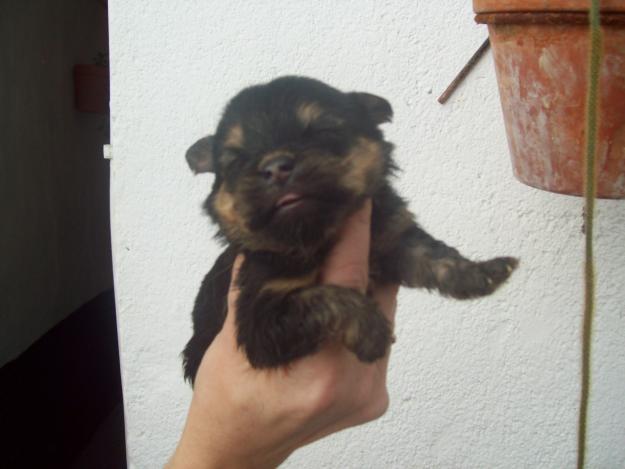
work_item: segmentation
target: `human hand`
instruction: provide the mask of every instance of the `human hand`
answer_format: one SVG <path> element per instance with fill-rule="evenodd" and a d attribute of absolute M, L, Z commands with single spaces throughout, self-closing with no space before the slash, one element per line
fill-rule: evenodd
<path fill-rule="evenodd" d="M 386 385 L 388 356 L 371 364 L 362 363 L 338 341 L 325 344 L 316 354 L 302 358 L 285 367 L 265 370 L 253 369 L 236 341 L 235 311 L 238 292 L 233 279 L 228 297 L 228 312 L 223 328 L 205 354 L 196 377 L 194 393 L 185 428 L 177 449 L 170 463 L 169 468 L 263 468 L 276 467 L 296 449 L 332 433 L 376 419 L 386 412 L 389 400 Z M 321 282 L 359 289 L 363 294 L 367 290 L 369 261 L 371 202 L 367 201 L 364 207 L 348 219 L 336 244 L 322 268 Z M 373 295 L 381 310 L 393 324 L 398 285 L 374 287 Z M 235 262 L 233 273 L 235 279 L 242 260 L 240 255 Z"/>

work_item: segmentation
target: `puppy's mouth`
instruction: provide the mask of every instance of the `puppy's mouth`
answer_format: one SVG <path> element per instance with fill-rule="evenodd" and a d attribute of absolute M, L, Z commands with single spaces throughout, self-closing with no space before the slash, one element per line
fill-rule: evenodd
<path fill-rule="evenodd" d="M 279 214 L 285 213 L 294 210 L 303 205 L 310 199 L 300 194 L 291 192 L 286 194 L 279 198 L 275 205 L 276 213 Z"/>

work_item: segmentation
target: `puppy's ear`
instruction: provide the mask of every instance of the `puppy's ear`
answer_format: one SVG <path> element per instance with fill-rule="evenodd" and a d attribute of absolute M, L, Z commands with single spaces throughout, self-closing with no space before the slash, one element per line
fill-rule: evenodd
<path fill-rule="evenodd" d="M 378 125 L 387 122 L 391 122 L 393 115 L 393 111 L 389 102 L 383 98 L 372 94 L 361 92 L 353 92 L 349 94 L 360 103 L 368 112 L 370 116 L 377 126 Z"/>
<path fill-rule="evenodd" d="M 185 156 L 189 166 L 194 173 L 214 172 L 213 140 L 214 140 L 213 136 L 208 136 L 199 140 L 188 149 Z"/>

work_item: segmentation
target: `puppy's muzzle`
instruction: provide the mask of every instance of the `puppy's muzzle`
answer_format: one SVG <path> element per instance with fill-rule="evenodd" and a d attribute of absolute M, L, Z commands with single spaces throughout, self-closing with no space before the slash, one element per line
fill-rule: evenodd
<path fill-rule="evenodd" d="M 293 157 L 289 155 L 278 155 L 262 163 L 259 170 L 263 178 L 267 184 L 272 185 L 285 186 L 290 181 L 295 165 L 295 161 Z"/>

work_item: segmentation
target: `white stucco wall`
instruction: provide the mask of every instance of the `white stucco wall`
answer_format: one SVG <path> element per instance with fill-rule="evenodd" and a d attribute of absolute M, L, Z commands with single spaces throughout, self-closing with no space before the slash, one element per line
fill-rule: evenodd
<path fill-rule="evenodd" d="M 179 354 L 190 334 L 190 312 L 199 283 L 221 249 L 211 239 L 213 230 L 199 208 L 211 184 L 211 176 L 192 177 L 183 158 L 186 148 L 198 137 L 212 131 L 227 99 L 242 87 L 287 73 L 314 76 L 345 90 L 363 90 L 386 96 L 396 109 L 394 123 L 386 127 L 387 137 L 397 144 L 396 158 L 404 171 L 397 184 L 424 226 L 432 233 L 477 259 L 498 255 L 518 255 L 522 266 L 507 286 L 494 296 L 480 301 L 454 302 L 423 291 L 401 291 L 399 302 L 397 343 L 394 347 L 389 380 L 391 403 L 388 413 L 377 422 L 333 436 L 292 455 L 285 468 L 451 468 L 574 467 L 576 452 L 582 284 L 582 200 L 533 190 L 515 181 L 511 175 L 491 56 L 483 60 L 446 107 L 435 100 L 485 37 L 486 30 L 473 24 L 470 1 L 233 1 L 223 2 L 154 0 L 150 2 L 109 0 L 112 84 L 112 209 L 114 264 L 119 320 L 129 456 L 135 468 L 156 468 L 166 461 L 179 435 L 191 393 L 182 378 Z M 609 468 L 625 466 L 625 288 L 625 202 L 600 201 L 597 241 L 598 299 L 590 425 L 590 468 Z"/>

